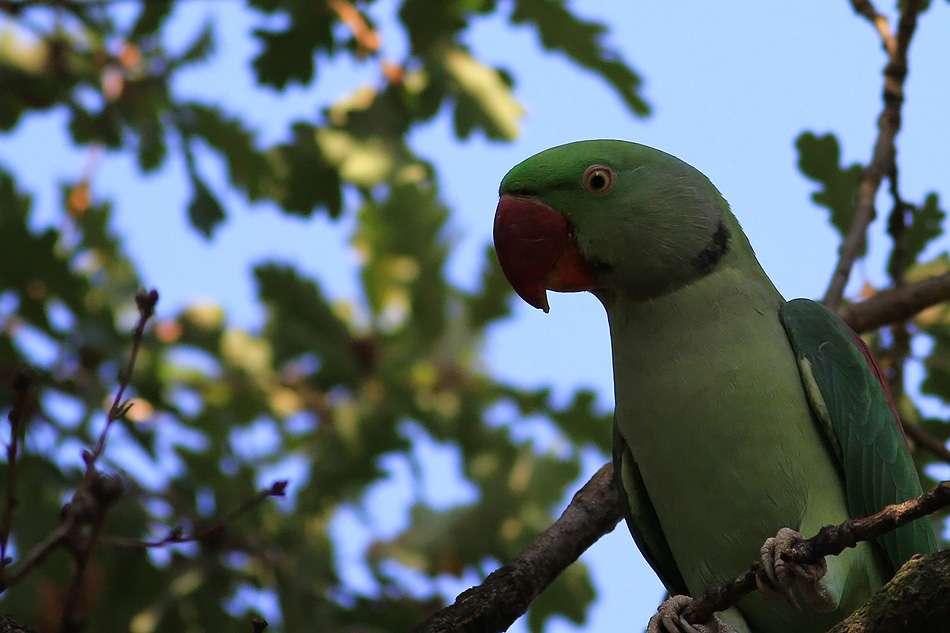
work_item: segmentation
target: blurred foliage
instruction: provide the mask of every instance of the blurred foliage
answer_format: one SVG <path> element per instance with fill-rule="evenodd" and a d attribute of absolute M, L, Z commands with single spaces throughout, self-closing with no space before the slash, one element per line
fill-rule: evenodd
<path fill-rule="evenodd" d="M 823 187 L 820 191 L 814 192 L 811 197 L 815 204 L 825 208 L 830 212 L 829 221 L 842 237 L 846 236 L 851 225 L 855 214 L 854 201 L 858 184 L 864 170 L 863 165 L 855 164 L 842 168 L 839 164 L 841 151 L 837 137 L 833 134 L 826 134 L 819 137 L 810 132 L 805 132 L 798 137 L 796 144 L 799 156 L 798 163 L 799 170 L 810 179 L 820 183 Z"/>
<path fill-rule="evenodd" d="M 605 26 L 580 19 L 563 0 L 493 0 L 401 1 L 394 27 L 409 44 L 405 58 L 395 63 L 381 56 L 373 1 L 249 0 L 259 52 L 251 62 L 259 88 L 279 91 L 319 81 L 325 66 L 343 58 L 379 66 L 379 85 L 360 88 L 290 126 L 280 141 L 266 147 L 243 120 L 213 103 L 196 103 L 176 96 L 175 79 L 196 64 L 214 62 L 216 35 L 211 24 L 174 52 L 168 44 L 182 0 L 151 0 L 114 7 L 110 2 L 0 2 L 0 131 L 13 132 L 28 115 L 55 109 L 68 115 L 68 134 L 74 145 L 126 154 L 147 174 L 176 156 L 185 165 L 193 195 L 180 214 L 210 240 L 228 213 L 194 156 L 208 150 L 224 161 L 229 187 L 252 201 L 266 200 L 286 214 L 357 218 L 352 244 L 361 256 L 361 297 L 328 297 L 318 281 L 289 266 L 263 261 L 252 270 L 266 322 L 251 332 L 234 326 L 216 305 L 196 304 L 175 315 L 162 311 L 145 339 L 131 383 L 134 408 L 112 431 L 102 466 L 127 482 L 84 575 L 81 611 L 89 630 L 151 632 L 244 630 L 260 595 L 278 605 L 272 631 L 406 631 L 440 605 L 439 578 L 482 576 L 513 556 L 550 522 L 578 476 L 582 449 L 608 454 L 609 423 L 590 392 L 579 391 L 566 406 L 556 406 L 549 392 L 505 385 L 486 372 L 478 352 L 489 328 L 507 315 L 511 293 L 489 249 L 476 291 L 465 291 L 445 279 L 448 209 L 439 190 L 437 167 L 416 154 L 407 140 L 411 132 L 447 111 L 459 140 L 478 134 L 500 142 L 514 138 L 523 109 L 513 96 L 514 73 L 479 62 L 464 42 L 474 20 L 509 9 L 508 22 L 535 28 L 540 47 L 563 54 L 610 85 L 634 115 L 647 114 L 638 74 L 603 43 Z M 94 198 L 86 180 L 61 184 L 61 214 L 54 228 L 35 228 L 31 195 L 19 182 L 15 164 L 0 166 L 0 414 L 12 410 L 16 377 L 31 376 L 16 475 L 18 498 L 9 542 L 10 570 L 55 527 L 64 501 L 82 479 L 82 450 L 95 442 L 130 347 L 135 291 L 146 284 L 113 228 L 111 204 Z M 432 505 L 418 489 L 410 491 L 410 522 L 398 535 L 373 543 L 362 560 L 375 589 L 355 589 L 339 574 L 345 554 L 329 530 L 344 515 L 366 516 L 368 499 L 391 474 L 394 457 L 409 465 L 416 488 L 424 479 L 419 447 L 436 445 L 454 455 L 472 500 L 447 507 Z M 3 595 L 4 611 L 43 631 L 59 630 L 59 613 L 73 574 L 71 555 L 61 548 Z M 825 187 L 814 196 L 840 230 L 847 230 L 859 165 L 842 169 L 834 136 L 800 138 L 801 171 Z M 527 618 L 537 632 L 556 614 L 581 623 L 595 593 L 583 564 L 574 565 L 536 601 Z M 943 213 L 934 194 L 907 210 L 906 279 L 950 269 L 947 258 L 917 262 L 942 229 Z M 950 402 L 950 311 L 936 306 L 914 320 L 916 331 L 935 342 L 925 361 L 924 391 Z M 146 549 L 134 543 L 172 541 L 205 528 L 270 485 L 269 473 L 290 467 L 297 472 L 288 501 L 267 502 L 195 541 Z M 544 449 L 510 430 L 524 418 L 543 422 L 557 440 Z M 949 425 L 920 415 L 913 401 L 902 400 L 906 415 L 946 441 Z M 0 481 L 10 481 L 9 463 L 3 460 Z"/>
<path fill-rule="evenodd" d="M 261 45 L 252 65 L 260 89 L 281 90 L 319 80 L 323 66 L 343 57 L 379 66 L 381 81 L 324 106 L 312 119 L 293 122 L 280 142 L 265 147 L 243 120 L 215 104 L 183 100 L 174 93 L 175 78 L 196 64 L 214 61 L 216 35 L 210 24 L 174 53 L 168 43 L 181 1 L 151 1 L 118 9 L 107 2 L 0 3 L 0 129 L 13 132 L 33 112 L 56 109 L 67 114 L 69 136 L 74 145 L 128 154 L 145 174 L 178 155 L 194 193 L 181 215 L 209 239 L 227 215 L 220 196 L 199 169 L 198 151 L 220 156 L 231 187 L 251 201 L 268 200 L 289 215 L 356 215 L 353 244 L 361 256 L 362 297 L 327 297 L 319 283 L 291 267 L 263 261 L 252 270 L 267 320 L 258 331 L 241 330 L 214 305 L 194 305 L 175 315 L 163 310 L 145 338 L 131 382 L 132 410 L 113 430 L 101 467 L 124 476 L 127 492 L 114 507 L 83 579 L 81 614 L 90 630 L 135 632 L 245 630 L 252 612 L 247 596 L 270 596 L 277 609 L 274 631 L 406 631 L 442 604 L 440 594 L 414 589 L 410 579 L 483 574 L 513 556 L 549 523 L 580 473 L 580 451 L 586 446 L 607 454 L 608 421 L 587 392 L 558 409 L 546 390 L 523 391 L 487 375 L 478 353 L 488 327 L 507 316 L 511 292 L 492 256 L 487 258 L 478 291 L 464 291 L 447 282 L 444 269 L 450 245 L 436 167 L 415 154 L 406 137 L 447 109 L 462 140 L 476 133 L 503 142 L 516 136 L 522 108 L 512 96 L 513 75 L 477 60 L 463 42 L 474 19 L 501 11 L 494 0 L 402 1 L 395 26 L 408 41 L 408 56 L 397 63 L 382 58 L 371 2 L 250 0 L 245 8 L 259 23 L 251 35 Z M 62 185 L 61 215 L 54 228 L 33 229 L 30 195 L 18 182 L 14 164 L 0 171 L 0 410 L 6 416 L 18 395 L 10 386 L 26 367 L 32 377 L 15 476 L 20 503 L 13 514 L 8 572 L 56 526 L 60 509 L 82 478 L 81 451 L 95 442 L 130 347 L 136 289 L 146 284 L 112 227 L 112 207 L 94 197 L 87 179 Z M 412 492 L 409 525 L 393 538 L 372 544 L 363 562 L 376 589 L 357 591 L 339 576 L 342 552 L 328 530 L 346 512 L 366 515 L 367 493 L 391 477 L 391 460 L 399 455 L 422 478 L 418 446 L 436 444 L 455 455 L 473 500 L 446 508 L 429 506 L 420 491 Z M 606 27 L 580 19 L 560 0 L 520 0 L 510 9 L 510 24 L 534 27 L 544 48 L 556 50 L 605 79 L 636 114 L 647 114 L 637 74 L 601 42 Z M 60 612 L 74 572 L 71 556 L 61 548 L 3 595 L 4 610 L 41 630 L 58 631 Z M 595 593 L 583 565 L 576 565 L 533 608 L 528 621 L 537 632 L 553 614 L 581 622 Z M 200 531 L 271 484 L 266 474 L 291 465 L 296 471 L 290 500 L 265 502 L 219 530 Z M 560 439 L 548 450 L 511 433 L 511 424 L 528 415 L 547 423 Z M 199 540 L 145 550 L 134 543 L 175 541 L 199 531 Z M 9 481 L 9 464 L 4 459 L 0 480 Z"/>

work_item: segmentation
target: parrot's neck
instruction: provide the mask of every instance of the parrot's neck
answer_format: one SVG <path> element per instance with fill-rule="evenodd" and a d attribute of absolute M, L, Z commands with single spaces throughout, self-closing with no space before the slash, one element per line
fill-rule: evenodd
<path fill-rule="evenodd" d="M 731 211 L 726 206 L 723 217 L 723 224 L 718 232 L 710 238 L 710 249 L 716 252 L 715 266 L 700 277 L 660 295 L 643 298 L 640 288 L 632 287 L 628 292 L 621 283 L 610 288 L 594 290 L 594 294 L 601 300 L 612 322 L 618 318 L 626 319 L 635 314 L 650 314 L 669 309 L 677 317 L 684 317 L 692 322 L 703 319 L 703 315 L 695 313 L 696 309 L 714 310 L 718 304 L 728 304 L 737 299 L 735 307 L 741 311 L 744 303 L 751 299 L 755 304 L 775 305 L 784 301 L 758 262 L 748 240 Z M 719 233 L 725 233 L 729 240 L 725 250 L 718 243 Z"/>
<path fill-rule="evenodd" d="M 610 325 L 617 385 L 629 384 L 630 380 L 643 380 L 643 376 L 623 375 L 634 368 L 656 370 L 661 365 L 681 359 L 711 357 L 740 357 L 755 350 L 759 337 L 770 337 L 784 341 L 785 335 L 777 315 L 784 300 L 763 271 L 749 249 L 747 253 L 733 251 L 727 254 L 715 271 L 672 292 L 648 300 L 638 300 L 624 294 L 621 288 L 601 298 L 607 312 Z"/>

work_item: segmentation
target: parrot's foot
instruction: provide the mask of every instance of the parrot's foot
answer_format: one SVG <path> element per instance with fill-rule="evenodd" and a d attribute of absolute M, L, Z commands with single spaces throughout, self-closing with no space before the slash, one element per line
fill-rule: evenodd
<path fill-rule="evenodd" d="M 652 616 L 645 633 L 738 633 L 734 629 L 715 616 L 705 624 L 691 624 L 685 621 L 680 614 L 692 601 L 691 597 L 683 595 L 675 595 L 662 603 L 657 610 L 657 614 Z"/>
<path fill-rule="evenodd" d="M 759 591 L 768 597 L 785 600 L 797 610 L 802 610 L 792 591 L 792 586 L 796 585 L 807 604 L 817 611 L 825 613 L 836 610 L 837 605 L 826 589 L 819 582 L 827 572 L 827 564 L 823 557 L 819 562 L 811 564 L 801 564 L 783 559 L 781 555 L 806 539 L 802 534 L 789 528 L 781 528 L 775 537 L 766 540 L 760 551 L 762 572 L 755 577 Z"/>

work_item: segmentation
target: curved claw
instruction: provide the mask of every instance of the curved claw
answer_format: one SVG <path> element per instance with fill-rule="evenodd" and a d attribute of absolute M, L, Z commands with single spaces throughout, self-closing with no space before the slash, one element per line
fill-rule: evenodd
<path fill-rule="evenodd" d="M 802 610 L 791 588 L 797 584 L 807 603 L 819 612 L 833 611 L 837 606 L 830 593 L 818 583 L 827 574 L 827 564 L 824 559 L 812 564 L 801 564 L 786 559 L 783 555 L 805 539 L 802 534 L 789 528 L 781 528 L 775 537 L 767 538 L 760 551 L 760 560 L 762 567 L 760 574 L 764 574 L 764 579 L 757 574 L 756 581 L 759 591 L 768 597 L 786 600 L 796 610 Z"/>
<path fill-rule="evenodd" d="M 692 624 L 686 621 L 681 615 L 682 611 L 692 602 L 692 598 L 684 595 L 676 595 L 665 601 L 658 607 L 657 614 L 652 616 L 645 633 L 737 633 L 733 628 L 727 625 L 715 616 L 708 622 L 704 624 Z"/>

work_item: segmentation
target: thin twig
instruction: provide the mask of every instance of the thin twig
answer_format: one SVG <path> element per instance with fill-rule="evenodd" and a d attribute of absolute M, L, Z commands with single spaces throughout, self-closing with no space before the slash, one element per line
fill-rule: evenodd
<path fill-rule="evenodd" d="M 195 532 L 185 535 L 182 528 L 178 526 L 171 529 L 165 538 L 155 541 L 146 541 L 117 537 L 103 537 L 101 543 L 105 546 L 123 550 L 141 550 L 166 546 L 172 544 L 176 544 L 199 541 L 220 530 L 227 525 L 233 522 L 259 505 L 268 498 L 284 496 L 288 480 L 275 481 L 269 488 L 260 491 L 250 498 L 246 500 L 235 510 L 218 518 Z"/>
<path fill-rule="evenodd" d="M 356 6 L 346 0 L 327 0 L 327 4 L 349 28 L 363 54 L 375 52 L 381 48 L 381 40 L 378 32 L 370 27 Z"/>
<path fill-rule="evenodd" d="M 917 17 L 925 4 L 924 0 L 905 0 L 902 4 L 895 42 L 892 51 L 888 51 L 889 60 L 884 69 L 883 109 L 878 119 L 878 134 L 870 163 L 862 175 L 857 188 L 854 219 L 848 233 L 839 248 L 839 258 L 822 302 L 833 310 L 840 305 L 854 263 L 863 251 L 866 243 L 868 227 L 875 218 L 874 200 L 882 181 L 894 164 L 895 138 L 901 126 L 901 108 L 904 100 L 903 85 L 908 71 L 907 52 L 916 27 Z M 864 2 L 851 3 L 859 13 L 867 18 L 867 13 L 858 9 Z"/>
<path fill-rule="evenodd" d="M 62 521 L 39 543 L 32 548 L 26 555 L 21 558 L 13 568 L 10 574 L 0 581 L 0 593 L 15 584 L 46 559 L 49 553 L 63 542 L 72 529 L 73 525 L 73 517 L 67 517 Z"/>
<path fill-rule="evenodd" d="M 926 450 L 939 459 L 950 464 L 950 451 L 942 440 L 929 433 L 917 424 L 911 423 L 904 421 L 903 428 L 905 432 L 914 442 L 917 446 Z"/>
<path fill-rule="evenodd" d="M 480 633 L 488 631 L 504 631 L 526 611 L 531 601 L 590 546 L 604 534 L 612 530 L 620 520 L 619 501 L 613 479 L 613 464 L 608 463 L 577 493 L 560 518 L 542 533 L 513 560 L 489 575 L 481 585 L 460 594 L 454 603 L 440 610 L 413 629 L 414 633 Z"/>
<path fill-rule="evenodd" d="M 81 631 L 85 623 L 75 615 L 79 611 L 86 568 L 96 543 L 101 535 L 103 529 L 106 513 L 106 506 L 98 506 L 95 511 L 89 536 L 81 543 L 73 549 L 74 569 L 68 590 L 65 595 L 62 607 L 59 629 L 59 633 L 71 633 Z M 67 539 L 67 544 L 71 538 L 75 538 L 76 534 L 71 530 Z"/>
<path fill-rule="evenodd" d="M 875 28 L 881 37 L 882 43 L 889 56 L 893 56 L 895 48 L 895 41 L 886 16 L 880 14 L 869 0 L 851 0 L 852 6 L 856 12 L 866 18 Z"/>
<path fill-rule="evenodd" d="M 108 413 L 105 425 L 100 435 L 94 450 L 89 458 L 93 464 L 101 455 L 105 447 L 106 437 L 112 424 L 127 413 L 132 405 L 123 401 L 124 394 L 129 384 L 143 338 L 146 325 L 148 321 L 153 315 L 159 296 L 155 289 L 148 292 L 142 291 L 136 294 L 135 299 L 139 314 L 139 318 L 133 334 L 132 348 L 126 367 L 119 377 L 119 386 L 115 397 Z"/>
<path fill-rule="evenodd" d="M 907 284 L 899 288 L 884 290 L 863 301 L 855 303 L 844 303 L 836 307 L 835 312 L 853 329 L 859 333 L 867 332 L 889 324 L 906 320 L 916 315 L 925 309 L 950 300 L 950 272 L 934 276 L 919 282 Z"/>
<path fill-rule="evenodd" d="M 891 278 L 891 286 L 898 289 L 906 284 L 905 276 L 909 263 L 906 242 L 908 204 L 904 201 L 900 193 L 896 156 L 888 176 L 890 193 L 892 198 L 892 208 L 887 221 L 887 230 L 893 242 L 888 264 L 888 273 Z M 886 376 L 893 399 L 898 402 L 904 391 L 904 370 L 906 362 L 911 353 L 911 337 L 906 320 L 900 320 L 890 325 L 892 342 L 884 351 L 882 359 L 886 361 L 885 367 L 889 369 Z"/>
<path fill-rule="evenodd" d="M 16 493 L 17 465 L 18 448 L 28 417 L 28 406 L 31 388 L 33 381 L 32 376 L 27 370 L 20 370 L 15 376 L 13 382 L 13 406 L 8 415 L 8 420 L 10 424 L 10 441 L 7 447 L 7 462 L 6 487 L 3 508 L 0 517 L 0 579 L 4 579 L 6 566 L 11 562 L 7 555 L 7 550 L 15 508 L 18 504 Z"/>
<path fill-rule="evenodd" d="M 127 365 L 119 376 L 119 384 L 115 398 L 108 412 L 106 422 L 94 449 L 83 453 L 86 470 L 70 501 L 63 508 L 63 522 L 70 526 L 64 538 L 73 555 L 74 567 L 72 578 L 64 600 L 60 618 L 59 633 L 71 633 L 82 628 L 82 622 L 75 615 L 79 607 L 86 567 L 93 551 L 101 538 L 108 509 L 123 494 L 124 488 L 120 478 L 101 475 L 96 468 L 96 462 L 104 451 L 107 436 L 112 424 L 127 413 L 132 404 L 124 400 L 124 394 L 130 382 L 147 323 L 153 315 L 158 299 L 157 290 L 144 291 L 136 293 L 135 300 L 139 313 L 139 318 L 133 334 L 132 347 Z M 78 527 L 91 524 L 91 529 L 85 534 Z"/>

